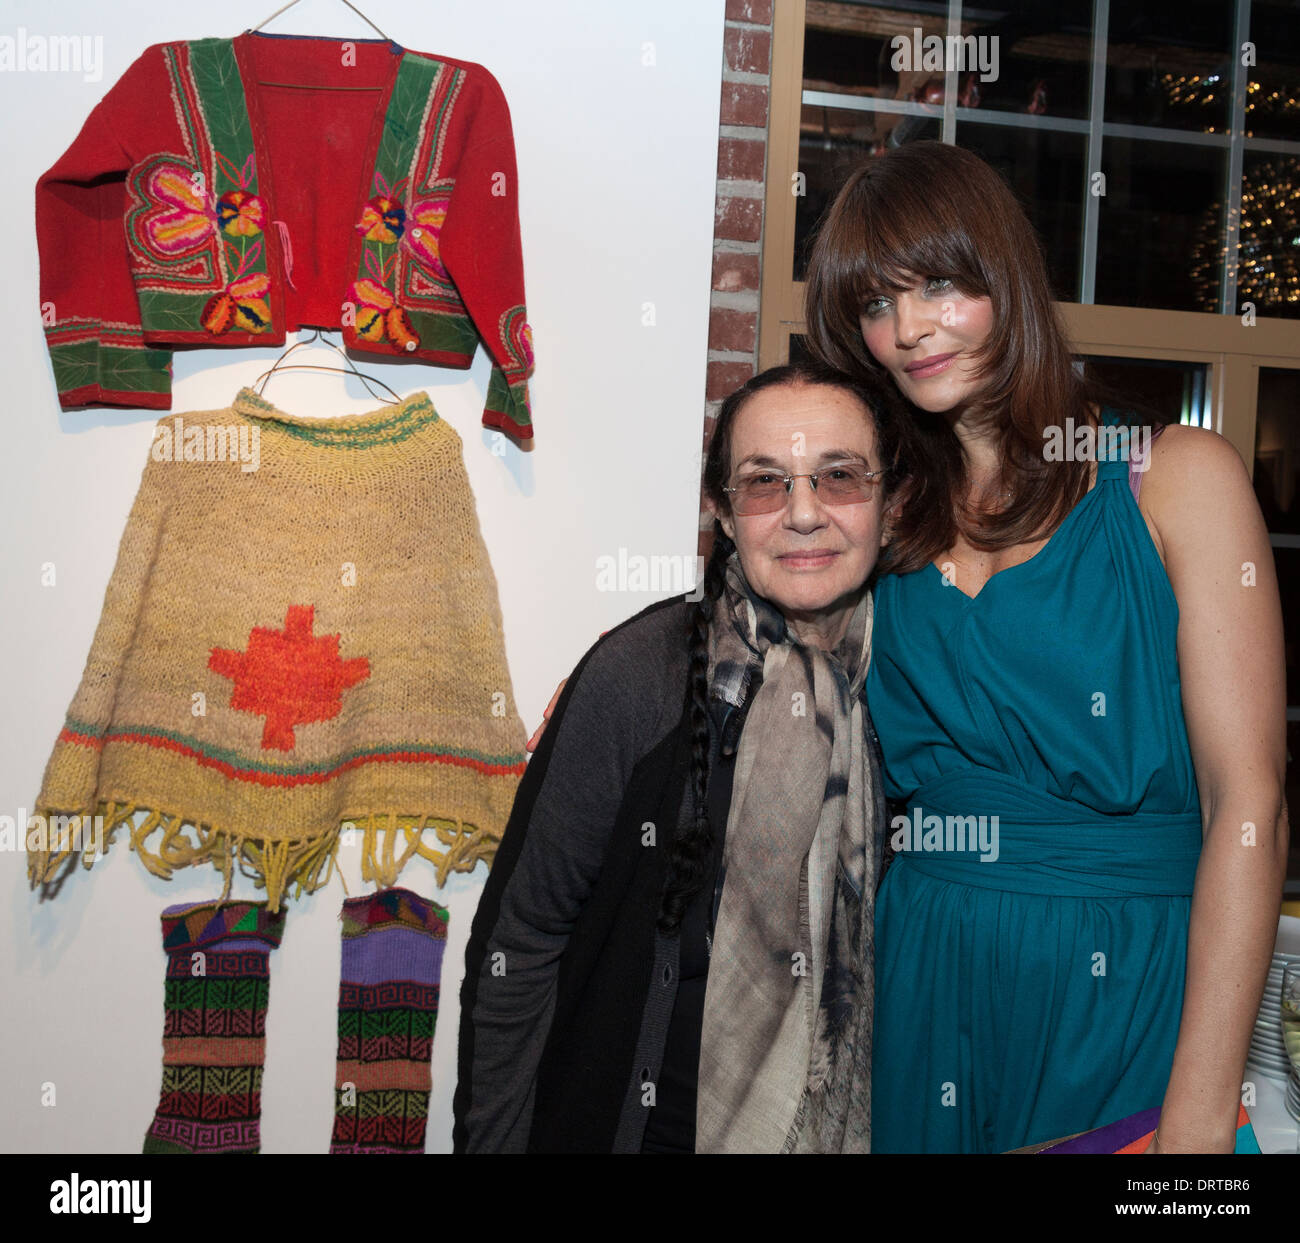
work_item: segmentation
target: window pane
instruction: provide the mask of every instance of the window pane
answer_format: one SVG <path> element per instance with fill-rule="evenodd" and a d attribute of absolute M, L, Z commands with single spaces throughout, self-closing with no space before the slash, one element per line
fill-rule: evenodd
<path fill-rule="evenodd" d="M 1112 4 L 1109 9 L 1107 63 L 1104 117 L 1105 121 L 1222 133 L 1228 126 L 1235 8 L 1231 0 L 1181 0 L 1163 4 Z"/>
<path fill-rule="evenodd" d="M 1237 300 L 1238 309 L 1247 301 L 1254 303 L 1257 314 L 1300 319 L 1300 159 L 1289 156 L 1248 154 L 1244 156 Z"/>
<path fill-rule="evenodd" d="M 1201 425 L 1209 411 L 1208 366 L 1203 363 L 1168 360 L 1137 359 L 1106 356 L 1083 355 L 1083 359 L 1090 374 L 1131 400 L 1135 408 L 1144 416 L 1150 415 L 1162 423 L 1184 422 Z"/>
<path fill-rule="evenodd" d="M 1053 295 L 1059 301 L 1078 301 L 1080 296 L 1080 265 L 1083 222 L 1086 149 L 1086 135 L 963 121 L 957 124 L 957 145 L 976 153 L 998 171 L 1011 186 L 1044 245 Z"/>
<path fill-rule="evenodd" d="M 1246 122 L 1248 135 L 1264 138 L 1300 141 L 1300 41 L 1297 37 L 1297 27 L 1300 23 L 1300 8 L 1294 0 L 1252 0 L 1250 16 L 1250 39 L 1255 46 L 1257 63 L 1248 69 L 1247 105 Z"/>
<path fill-rule="evenodd" d="M 954 65 L 968 106 L 1085 119 L 1088 112 L 1092 16 L 1092 0 L 1062 0 L 1046 15 L 1040 0 L 1013 0 L 1009 3 L 967 9 L 959 28 L 963 39 L 973 36 L 979 42 L 966 45 L 966 59 Z M 945 66 L 926 60 L 926 39 L 947 39 L 946 14 L 939 5 L 927 14 L 912 6 L 900 7 L 809 0 L 805 22 L 803 78 L 805 89 L 876 95 L 896 99 L 920 99 L 928 83 L 941 91 Z M 969 94 L 971 74 L 976 75 L 975 94 Z"/>
<path fill-rule="evenodd" d="M 991 81 L 978 81 L 979 108 L 1087 120 L 1089 108 L 1093 6 L 1090 0 L 1062 0 L 1049 6 L 1038 0 L 1015 0 L 997 5 L 963 6 L 964 18 L 978 12 L 981 22 L 963 21 L 962 32 L 997 40 L 997 76 Z"/>
<path fill-rule="evenodd" d="M 909 13 L 893 12 L 877 6 L 809 0 L 805 19 L 803 77 L 804 89 L 860 94 L 883 94 L 894 98 L 898 75 L 890 68 L 892 37 L 920 25 L 939 33 L 946 23 L 933 17 L 922 18 Z"/>
<path fill-rule="evenodd" d="M 795 245 L 793 259 L 793 280 L 805 280 L 809 245 L 816 225 L 847 179 L 852 170 L 879 148 L 880 126 L 894 127 L 901 119 L 916 127 L 918 136 L 938 139 L 940 122 L 854 110 L 806 105 L 802 107 L 798 171 L 805 176 L 804 194 L 796 197 Z"/>
<path fill-rule="evenodd" d="M 1255 492 L 1270 533 L 1300 536 L 1300 370 L 1261 367 L 1259 371 L 1254 466 Z M 1295 629 L 1287 631 L 1300 637 L 1300 616 L 1295 615 Z M 1293 702 L 1300 703 L 1300 695 L 1290 697 Z"/>
<path fill-rule="evenodd" d="M 1100 196 L 1095 303 L 1207 312 L 1216 311 L 1224 242 L 1223 190 L 1226 179 L 1227 150 L 1175 143 L 1109 138 L 1104 143 L 1102 170 L 1106 178 L 1104 196 Z"/>

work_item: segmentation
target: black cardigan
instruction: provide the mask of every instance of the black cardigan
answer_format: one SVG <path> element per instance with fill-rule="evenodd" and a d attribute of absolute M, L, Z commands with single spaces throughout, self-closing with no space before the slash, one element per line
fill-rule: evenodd
<path fill-rule="evenodd" d="M 656 930 L 671 836 L 691 818 L 687 621 L 692 605 L 680 596 L 650 606 L 602 637 L 584 656 L 569 679 L 520 785 L 504 837 L 475 914 L 466 955 L 453 1135 L 455 1151 L 639 1152 L 649 1113 L 644 1088 L 659 1072 L 677 988 L 678 940 Z M 725 835 L 732 766 L 717 763 L 722 745 L 733 749 L 760 677 L 752 677 L 742 705 L 710 700 L 709 813 L 715 835 Z M 885 815 L 880 750 L 868 713 L 867 725 L 878 800 L 875 820 L 883 833 Z"/>
<path fill-rule="evenodd" d="M 648 1113 L 640 1086 L 657 1075 L 676 990 L 677 939 L 659 935 L 656 926 L 672 833 L 690 815 L 686 600 L 680 596 L 652 605 L 600 638 L 572 673 L 520 785 L 505 834 L 473 920 L 462 988 L 458 1083 L 454 1101 L 456 1151 L 639 1151 Z M 712 726 L 712 769 L 718 743 Z"/>

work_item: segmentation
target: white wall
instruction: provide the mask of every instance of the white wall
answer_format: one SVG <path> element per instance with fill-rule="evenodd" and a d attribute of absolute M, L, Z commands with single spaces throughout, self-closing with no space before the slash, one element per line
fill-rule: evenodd
<path fill-rule="evenodd" d="M 554 689 L 602 630 L 672 592 L 597 591 L 599 556 L 694 556 L 725 0 L 662 0 L 646 7 L 599 0 L 482 0 L 395 7 L 361 3 L 386 34 L 409 48 L 483 63 L 500 81 L 512 112 L 518 163 L 527 302 L 539 362 L 532 388 L 536 450 L 492 456 L 492 436 L 478 425 L 489 372 L 482 349 L 469 373 L 357 359 L 404 395 L 424 388 L 462 437 L 478 513 L 500 588 L 514 696 L 531 731 Z M 218 9 L 170 8 L 138 0 L 104 0 L 57 0 L 37 6 L 0 6 L 0 35 L 27 33 L 103 35 L 101 80 L 74 73 L 0 72 L 5 186 L 0 203 L 8 297 L 0 300 L 7 505 L 0 551 L 0 692 L 0 814 L 16 817 L 31 806 L 88 650 L 158 414 L 140 411 L 59 411 L 39 322 L 32 192 L 36 179 L 71 142 L 91 108 L 149 43 L 237 33 L 264 20 L 274 0 L 241 0 Z M 0 1050 L 0 1150 L 138 1152 L 158 1099 L 165 967 L 158 916 L 167 904 L 218 897 L 221 878 L 207 866 L 180 872 L 170 883 L 148 875 L 120 838 L 106 859 L 72 877 L 56 900 L 42 903 L 27 889 L 24 854 L 0 851 Z M 332 1126 L 341 888 L 338 882 L 290 906 L 284 945 L 273 955 L 262 1117 L 263 1152 L 326 1152 Z M 435 892 L 432 867 L 417 859 L 399 882 L 450 906 L 450 938 L 434 1052 L 428 1151 L 449 1152 L 463 951 L 485 872 L 455 877 Z M 279 349 L 176 352 L 173 413 L 223 406 L 271 363 Z M 326 418 L 379 404 L 344 377 L 302 373 L 276 379 L 266 394 L 281 409 Z M 269 25 L 270 32 L 364 37 L 373 33 L 341 4 L 309 0 Z M 351 893 L 362 893 L 356 852 L 343 860 Z M 57 587 L 40 586 L 40 566 L 57 566 Z M 43 1084 L 55 1084 L 55 1105 L 42 1105 Z M 257 896 L 249 882 L 237 882 L 236 896 Z"/>

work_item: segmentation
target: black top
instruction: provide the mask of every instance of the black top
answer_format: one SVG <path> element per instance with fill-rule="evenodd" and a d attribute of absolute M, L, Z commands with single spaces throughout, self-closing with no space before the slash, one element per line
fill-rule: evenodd
<path fill-rule="evenodd" d="M 701 989 L 697 913 L 682 937 L 663 935 L 655 926 L 667 871 L 667 843 L 689 818 L 690 730 L 687 626 L 692 606 L 683 595 L 653 605 L 609 632 L 588 651 L 568 681 L 521 782 L 506 830 L 472 921 L 462 993 L 453 1139 L 456 1151 L 640 1152 L 651 1111 L 661 1109 L 660 1141 L 690 1150 L 692 1137 L 672 1121 L 693 1121 L 702 1004 L 685 1003 L 677 1016 L 678 969 L 683 957 Z M 731 794 L 720 757 L 726 741 L 738 734 L 739 713 L 730 713 L 723 738 L 710 710 L 710 818 L 721 850 Z M 872 809 L 877 832 L 886 824 L 878 744 L 868 723 L 877 806 Z M 694 1029 L 689 1041 L 675 1032 L 672 1066 L 663 1074 L 669 1026 Z"/>
<path fill-rule="evenodd" d="M 645 1153 L 693 1153 L 695 1149 L 698 1070 L 711 941 L 722 888 L 718 874 L 729 813 L 734 774 L 735 748 L 744 715 L 726 701 L 714 701 L 715 720 L 722 738 L 721 752 L 709 777 L 707 788 L 710 821 L 713 832 L 712 851 L 705 880 L 686 908 L 681 929 L 678 988 L 665 1043 L 663 1060 L 656 1085 L 656 1103 L 649 1113 L 641 1151 Z M 756 689 L 761 673 L 753 678 Z"/>
<path fill-rule="evenodd" d="M 665 937 L 655 927 L 665 874 L 666 846 L 682 822 L 689 775 L 687 624 L 691 605 L 682 596 L 650 606 L 597 641 L 572 673 L 520 784 L 505 832 L 475 913 L 466 953 L 453 1136 L 456 1151 L 639 1152 L 647 1115 L 641 1084 L 656 1082 L 676 991 L 678 939 Z M 660 830 L 648 842 L 646 824 Z"/>

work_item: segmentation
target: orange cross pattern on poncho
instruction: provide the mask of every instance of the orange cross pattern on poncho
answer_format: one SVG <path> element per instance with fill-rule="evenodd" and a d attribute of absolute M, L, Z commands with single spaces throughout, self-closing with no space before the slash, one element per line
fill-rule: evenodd
<path fill-rule="evenodd" d="M 231 708 L 266 717 L 261 746 L 265 749 L 291 750 L 295 744 L 294 725 L 331 720 L 341 711 L 341 693 L 368 677 L 370 672 L 367 658 L 339 659 L 340 634 L 313 636 L 314 605 L 289 605 L 283 630 L 253 627 L 244 652 L 218 648 L 210 650 L 209 669 L 235 682 L 230 701 Z"/>

